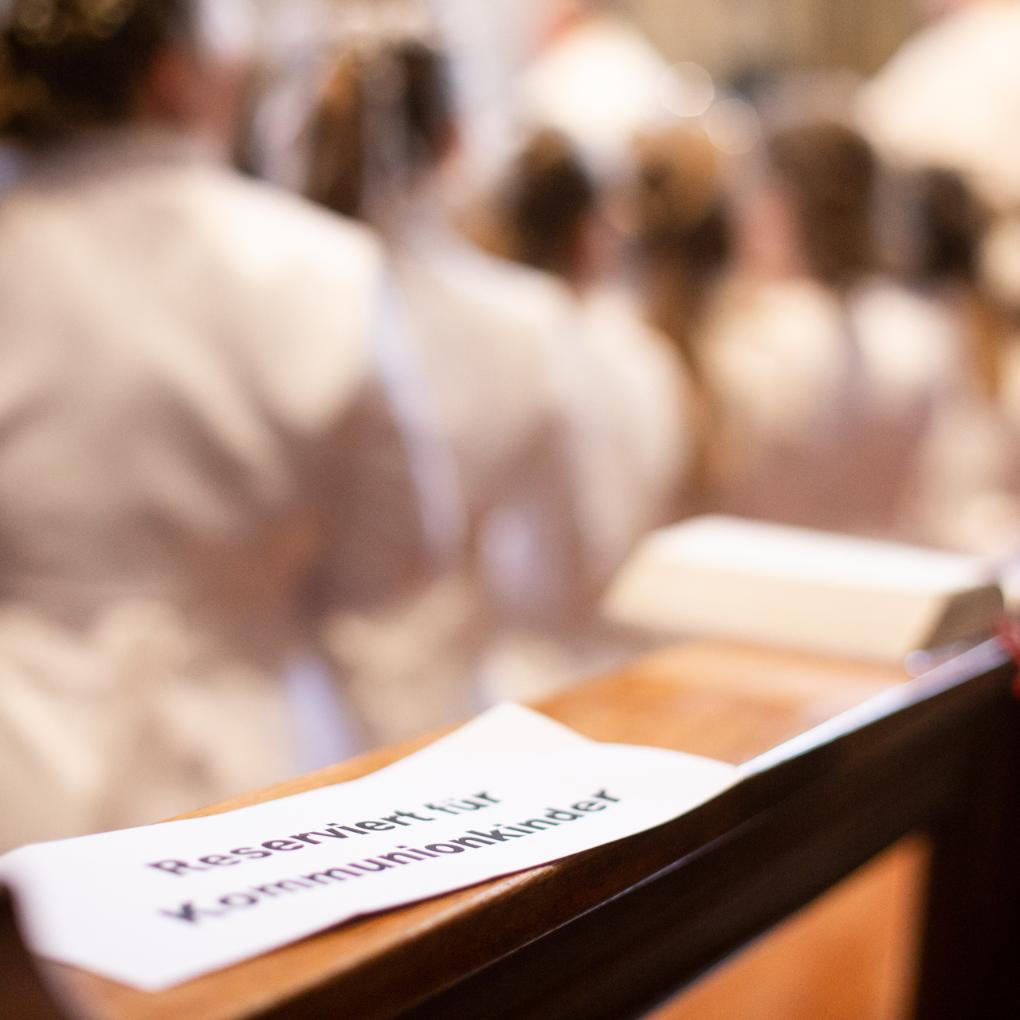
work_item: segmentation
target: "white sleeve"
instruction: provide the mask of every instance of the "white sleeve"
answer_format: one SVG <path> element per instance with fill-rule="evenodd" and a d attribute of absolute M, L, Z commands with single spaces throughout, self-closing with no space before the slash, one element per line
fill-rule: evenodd
<path fill-rule="evenodd" d="M 323 516 L 324 557 L 317 574 L 315 598 L 321 612 L 365 610 L 392 601 L 419 587 L 458 554 L 463 537 L 452 467 L 428 403 L 428 392 L 396 293 L 385 277 L 379 288 L 370 325 L 371 337 L 364 377 L 328 439 L 318 479 L 318 500 Z"/>

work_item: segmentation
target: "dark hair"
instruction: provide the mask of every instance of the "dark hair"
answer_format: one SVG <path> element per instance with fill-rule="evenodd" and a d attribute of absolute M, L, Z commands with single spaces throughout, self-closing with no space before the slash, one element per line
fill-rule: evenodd
<path fill-rule="evenodd" d="M 1006 355 L 1010 346 L 1010 316 L 1000 297 L 991 290 L 981 271 L 981 248 L 992 217 L 974 191 L 957 172 L 941 168 L 927 168 L 914 175 L 918 205 L 918 242 L 916 256 L 911 266 L 913 282 L 923 285 L 954 285 L 954 299 L 962 315 L 964 350 L 972 379 L 988 399 L 1000 399 L 1007 367 Z"/>
<path fill-rule="evenodd" d="M 834 122 L 818 122 L 779 132 L 772 137 L 768 146 L 770 160 L 775 173 L 791 194 L 799 226 L 803 255 L 811 272 L 821 281 L 837 287 L 848 286 L 875 268 L 876 259 L 873 226 L 874 207 L 878 180 L 878 163 L 871 147 L 861 135 L 849 128 Z"/>
<path fill-rule="evenodd" d="M 916 180 L 918 191 L 918 215 L 920 239 L 917 272 L 922 282 L 961 282 L 972 286 L 978 283 L 981 242 L 988 225 L 988 214 L 973 191 L 958 173 L 945 169 L 927 169 L 919 173 Z"/>
<path fill-rule="evenodd" d="M 14 0 L 0 28 L 0 136 L 30 144 L 43 144 L 80 127 L 115 124 L 128 118 L 136 91 L 160 49 L 173 40 L 194 38 L 194 0 Z"/>
<path fill-rule="evenodd" d="M 508 256 L 527 265 L 565 277 L 572 276 L 580 231 L 585 219 L 598 208 L 598 193 L 595 183 L 574 146 L 565 135 L 545 128 L 534 135 L 514 162 L 501 202 L 503 229 Z"/>
<path fill-rule="evenodd" d="M 724 269 L 732 253 L 732 232 L 728 202 L 723 190 L 719 154 L 706 136 L 684 129 L 675 129 L 640 137 L 637 141 L 634 199 L 635 238 L 639 260 L 645 263 L 672 263 L 676 272 L 701 285 L 707 284 Z"/>
<path fill-rule="evenodd" d="M 308 197 L 344 215 L 366 219 L 367 183 L 393 184 L 394 174 L 403 180 L 435 165 L 448 150 L 454 121 L 453 101 L 446 60 L 440 52 L 421 40 L 401 40 L 374 47 L 353 50 L 339 59 L 309 123 L 310 156 L 305 191 Z M 379 132 L 380 146 L 375 146 L 373 132 Z"/>

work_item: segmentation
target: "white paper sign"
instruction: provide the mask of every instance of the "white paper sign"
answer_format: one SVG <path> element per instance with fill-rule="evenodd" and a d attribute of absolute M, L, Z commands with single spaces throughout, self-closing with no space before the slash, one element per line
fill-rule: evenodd
<path fill-rule="evenodd" d="M 422 751 L 369 776 L 225 814 L 22 848 L 0 859 L 0 878 L 18 890 L 29 942 L 38 955 L 76 965 L 143 990 L 159 990 L 271 950 L 363 914 L 405 904 L 552 861 L 655 827 L 706 801 L 737 781 L 736 767 L 678 752 L 592 742 L 536 712 L 505 704 Z"/>

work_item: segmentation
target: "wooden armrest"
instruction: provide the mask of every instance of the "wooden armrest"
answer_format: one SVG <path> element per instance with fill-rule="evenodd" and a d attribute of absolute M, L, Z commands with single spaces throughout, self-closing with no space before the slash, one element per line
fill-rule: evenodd
<path fill-rule="evenodd" d="M 44 985 L 33 960 L 23 944 L 16 922 L 13 900 L 8 891 L 0 887 L 0 1014 L 7 1020 L 51 1020 L 65 1015 L 51 996 L 49 989 Z"/>

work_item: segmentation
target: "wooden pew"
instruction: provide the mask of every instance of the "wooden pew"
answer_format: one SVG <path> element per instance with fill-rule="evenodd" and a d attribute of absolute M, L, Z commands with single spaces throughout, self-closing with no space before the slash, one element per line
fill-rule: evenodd
<path fill-rule="evenodd" d="M 888 668 L 724 645 L 700 644 L 658 654 L 619 674 L 578 687 L 536 706 L 592 738 L 675 748 L 752 766 L 746 781 L 687 816 L 646 834 L 555 864 L 348 925 L 159 995 L 146 995 L 67 968 L 54 968 L 90 1015 L 126 1020 L 167 1018 L 314 1017 L 623 1017 L 643 1015 L 907 834 L 928 833 L 935 849 L 916 1014 L 919 1018 L 1020 1017 L 1012 969 L 1017 906 L 1018 707 L 1010 692 L 1015 669 L 996 643 L 988 643 L 916 681 Z M 360 759 L 202 813 L 236 807 L 363 775 L 422 746 L 422 741 Z"/>
<path fill-rule="evenodd" d="M 49 990 L 44 987 L 34 964 L 21 939 L 16 923 L 12 898 L 6 890 L 0 887 L 0 1015 L 6 1020 L 54 1020 L 65 1015 L 51 998 Z"/>

